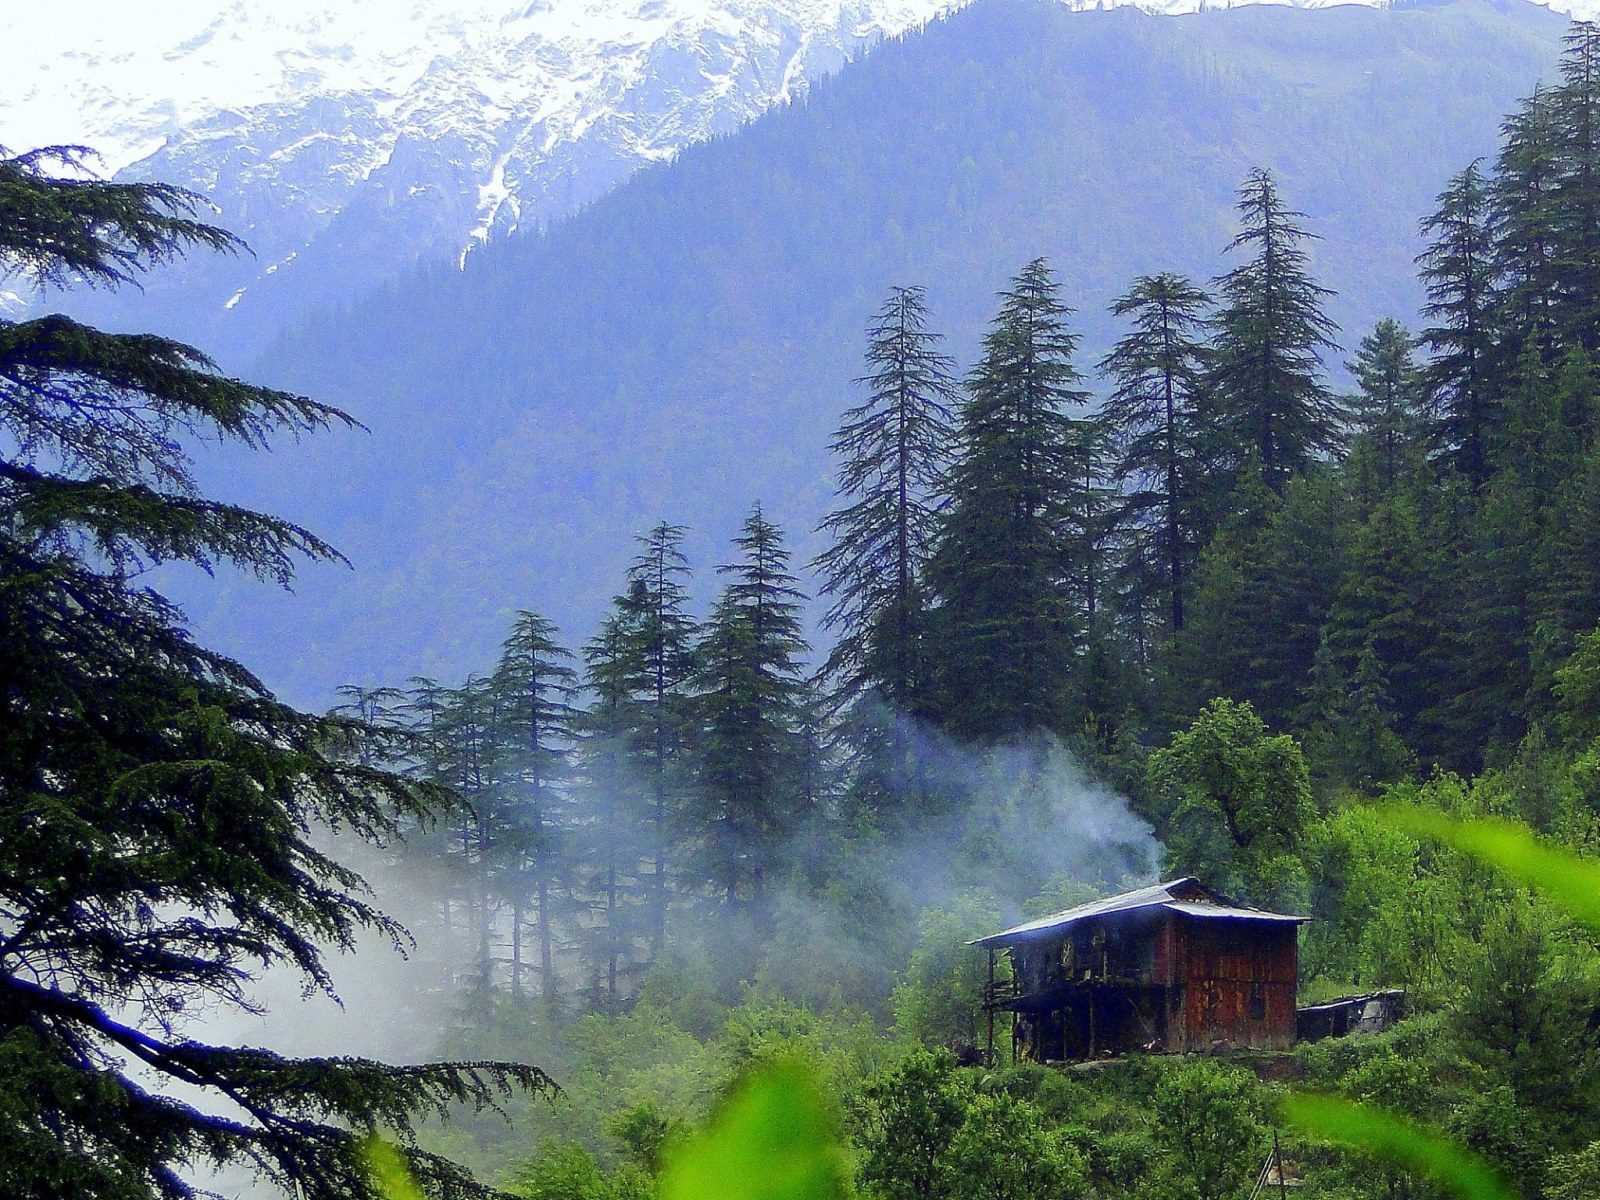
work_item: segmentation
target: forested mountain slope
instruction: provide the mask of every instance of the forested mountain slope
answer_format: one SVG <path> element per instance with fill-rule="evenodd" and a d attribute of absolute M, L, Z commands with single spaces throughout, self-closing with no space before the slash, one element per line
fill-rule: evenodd
<path fill-rule="evenodd" d="M 935 324 L 966 363 L 996 291 L 1024 260 L 1047 254 L 1078 309 L 1087 365 L 1111 340 L 1105 307 L 1135 273 L 1172 268 L 1205 280 L 1226 267 L 1236 185 L 1250 167 L 1268 166 L 1315 233 L 1313 269 L 1339 295 L 1328 304 L 1350 348 L 1379 316 L 1416 312 L 1416 224 L 1450 173 L 1494 147 L 1498 119 L 1552 67 L 1565 19 L 1530 4 L 1453 3 L 1386 10 L 1253 7 L 1161 18 L 1129 9 L 1089 13 L 1020 0 L 986 0 L 912 37 L 880 48 L 794 105 L 641 175 L 573 220 L 395 284 L 385 295 L 311 324 L 269 355 L 267 377 L 351 407 L 372 429 L 225 471 L 232 488 L 325 532 L 361 569 L 308 572 L 298 596 L 264 603 L 253 584 L 224 588 L 222 604 L 195 607 L 199 623 L 266 666 L 270 681 L 313 696 L 343 680 L 452 669 L 466 653 L 481 659 L 512 605 L 540 604 L 576 637 L 615 587 L 633 534 L 663 516 L 694 527 L 690 551 L 704 565 L 754 497 L 797 535 L 814 525 L 830 493 L 827 435 L 853 394 L 863 324 L 889 284 L 926 282 Z"/>

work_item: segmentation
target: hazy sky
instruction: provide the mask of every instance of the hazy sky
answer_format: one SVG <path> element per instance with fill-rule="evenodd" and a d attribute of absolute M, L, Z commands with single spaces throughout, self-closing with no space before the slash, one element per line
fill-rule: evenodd
<path fill-rule="evenodd" d="M 49 141 L 86 140 L 121 160 L 159 142 L 159 130 L 219 106 L 244 105 L 273 98 L 312 79 L 334 87 L 398 86 L 417 73 L 435 52 L 449 49 L 488 12 L 500 17 L 517 10 L 515 0 L 65 0 L 0 0 L 0 144 L 19 146 Z M 590 0 L 558 0 L 557 7 L 567 18 L 590 9 Z"/>
<path fill-rule="evenodd" d="M 308 87 L 402 90 L 418 77 L 432 58 L 483 38 L 603 39 L 639 26 L 715 10 L 735 24 L 744 5 L 767 3 L 817 11 L 930 9 L 946 7 L 943 0 L 0 0 L 0 144 L 15 148 L 51 142 L 82 141 L 104 151 L 113 169 L 156 148 L 173 127 L 221 109 L 269 101 Z M 1172 10 L 1193 9 L 1202 0 L 1109 0 Z M 1600 0 L 1555 0 L 1555 8 L 1592 15 L 1600 13 Z M 1319 6 L 1341 0 L 1285 0 Z M 1063 0 L 1090 8 L 1103 0 Z"/>

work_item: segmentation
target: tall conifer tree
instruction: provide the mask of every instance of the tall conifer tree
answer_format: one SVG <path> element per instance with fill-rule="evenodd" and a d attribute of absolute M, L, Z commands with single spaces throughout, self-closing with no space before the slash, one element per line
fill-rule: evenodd
<path fill-rule="evenodd" d="M 929 574 L 940 603 L 941 712 L 947 728 L 965 740 L 991 740 L 1068 727 L 1074 660 L 1085 633 L 1074 612 L 1067 581 L 1073 567 L 1068 519 L 1082 490 L 1081 463 L 1082 420 L 1073 413 L 1086 400 L 1072 356 L 1077 342 L 1048 264 L 1041 258 L 1027 264 L 1000 298 L 1002 305 L 985 338 L 983 358 L 971 376 L 960 414 L 958 454 L 950 475 L 951 504 Z"/>
<path fill-rule="evenodd" d="M 714 608 L 698 649 L 699 729 L 701 874 L 732 904 L 746 903 L 759 918 L 784 845 L 811 817 L 805 809 L 807 690 L 800 660 L 808 650 L 797 615 L 805 597 L 796 585 L 780 529 L 766 520 L 757 503 L 734 542 L 739 558 L 718 568 L 729 580 Z"/>
<path fill-rule="evenodd" d="M 867 330 L 867 374 L 855 381 L 868 392 L 865 401 L 847 411 L 830 449 L 839 458 L 838 490 L 843 503 L 820 526 L 835 539 L 814 564 L 823 573 L 822 595 L 832 600 L 823 622 L 838 638 L 824 669 L 839 707 L 870 690 L 900 713 L 914 714 L 926 704 L 925 567 L 932 549 L 953 437 L 951 408 L 957 394 L 952 361 L 938 350 L 940 337 L 928 329 L 924 289 L 896 287 Z"/>
<path fill-rule="evenodd" d="M 1495 261 L 1496 382 L 1503 387 L 1529 337 L 1539 336 L 1544 353 L 1551 349 L 1553 303 L 1557 295 L 1556 265 L 1559 236 L 1553 207 L 1560 172 L 1556 110 L 1548 90 L 1537 90 L 1503 123 L 1501 147 L 1496 159 L 1492 191 L 1491 232 Z"/>
<path fill-rule="evenodd" d="M 1415 340 L 1397 320 L 1385 318 L 1360 342 L 1355 358 L 1346 364 L 1359 389 L 1348 401 L 1351 430 L 1372 447 L 1380 488 L 1385 493 L 1393 490 L 1423 445 L 1428 428 L 1422 375 L 1414 359 Z"/>
<path fill-rule="evenodd" d="M 177 609 L 137 576 L 150 563 L 226 564 L 287 584 L 298 558 L 338 559 L 328 546 L 300 527 L 202 496 L 184 449 L 191 437 L 262 447 L 270 437 L 349 423 L 344 413 L 299 397 L 223 377 L 198 350 L 155 336 L 109 334 L 54 314 L 31 321 L 0 320 L 0 886 L 0 1193 L 10 1196 L 108 1196 L 170 1200 L 196 1195 L 193 1166 L 240 1166 L 310 1200 L 374 1197 L 360 1142 L 376 1126 L 406 1139 L 406 1156 L 433 1195 L 486 1195 L 465 1171 L 415 1146 L 406 1133 L 416 1115 L 494 1102 L 496 1085 L 546 1083 L 534 1068 L 477 1064 L 393 1067 L 357 1058 L 298 1059 L 185 1037 L 172 1029 L 184 1011 L 248 1009 L 252 971 L 275 966 L 300 975 L 309 990 L 331 990 L 325 948 L 352 950 L 361 930 L 400 935 L 362 894 L 360 878 L 321 849 L 317 831 L 330 825 L 379 844 L 452 799 L 372 765 L 379 730 L 347 715 L 311 716 L 277 701 L 244 665 L 196 643 Z M 194 219 L 200 198 L 167 186 L 93 181 L 79 151 L 49 150 L 0 159 L 0 269 L 32 280 L 117 285 L 193 246 L 231 249 L 231 237 Z"/>
<path fill-rule="evenodd" d="M 518 852 L 508 836 L 515 819 L 503 776 L 505 743 L 497 699 L 488 677 L 473 675 L 459 686 L 428 693 L 424 702 L 438 705 L 430 715 L 434 736 L 428 778 L 462 798 L 452 836 L 443 842 L 451 890 L 459 897 L 473 943 L 474 986 L 486 992 L 496 984 L 494 937 L 506 856 L 515 857 Z"/>
<path fill-rule="evenodd" d="M 1204 505 L 1210 436 L 1204 399 L 1205 349 L 1202 338 L 1209 298 L 1181 275 L 1166 273 L 1136 278 L 1128 292 L 1113 303 L 1111 311 L 1132 327 L 1105 358 L 1101 368 L 1116 384 L 1099 414 L 1117 448 L 1115 476 L 1123 488 L 1121 520 L 1133 535 L 1131 558 L 1142 580 L 1135 585 L 1141 593 L 1166 597 L 1172 630 L 1182 629 L 1187 585 L 1206 519 Z"/>
<path fill-rule="evenodd" d="M 1239 192 L 1240 231 L 1228 248 L 1248 252 L 1249 259 L 1216 281 L 1223 306 L 1216 319 L 1215 400 L 1220 424 L 1231 439 L 1238 470 L 1258 469 L 1266 485 L 1276 492 L 1339 443 L 1341 416 L 1338 404 L 1323 382 L 1319 354 L 1334 347 L 1331 336 L 1337 329 L 1322 307 L 1331 293 L 1312 279 L 1304 243 L 1315 237 L 1299 223 L 1304 215 L 1286 208 L 1270 173 L 1259 169 L 1248 176 Z"/>
<path fill-rule="evenodd" d="M 596 1003 L 605 1011 L 614 1011 L 622 997 L 622 974 L 633 965 L 643 933 L 642 888 L 645 861 L 648 856 L 649 786 L 643 758 L 649 736 L 641 703 L 644 680 L 640 653 L 650 604 L 642 587 L 631 587 L 618 597 L 596 636 L 585 648 L 587 684 L 596 699 L 585 719 L 583 810 L 579 878 L 588 913 L 579 934 L 580 950 L 592 973 Z"/>
<path fill-rule="evenodd" d="M 876 822 L 927 802 L 913 721 L 931 716 L 932 696 L 926 568 L 934 544 L 953 439 L 952 409 L 957 393 L 952 360 L 938 350 L 941 337 L 929 329 L 923 288 L 895 288 L 867 328 L 867 373 L 855 381 L 868 395 L 846 413 L 831 448 L 839 460 L 838 489 L 841 505 L 824 519 L 820 528 L 835 540 L 813 563 L 822 572 L 822 595 L 832 601 L 822 621 L 837 639 L 822 672 L 828 707 L 836 717 L 849 766 L 851 807 Z"/>
<path fill-rule="evenodd" d="M 590 872 L 591 927 L 585 934 L 586 951 L 608 1005 L 617 1001 L 619 967 L 643 954 L 658 955 L 666 943 L 672 874 L 678 873 L 691 788 L 695 624 L 687 611 L 687 559 L 681 550 L 684 529 L 664 521 L 636 539 L 639 548 L 605 623 L 585 652 L 589 687 L 596 699 L 588 718 L 585 792 L 589 800 L 587 854 L 593 861 Z"/>
<path fill-rule="evenodd" d="M 1566 34 L 1560 83 L 1551 94 L 1551 115 L 1556 136 L 1557 167 L 1551 191 L 1551 224 L 1554 237 L 1552 266 L 1556 290 L 1556 324 L 1565 346 L 1578 345 L 1590 356 L 1600 352 L 1600 29 L 1592 21 L 1574 21 Z"/>
<path fill-rule="evenodd" d="M 490 684 L 498 707 L 497 720 L 503 744 L 499 750 L 507 795 L 503 890 L 509 893 L 511 951 L 510 982 L 513 995 L 522 996 L 525 963 L 522 942 L 525 919 L 529 905 L 538 954 L 538 975 L 542 999 L 551 1001 L 556 994 L 554 904 L 565 873 L 563 837 L 569 749 L 575 734 L 577 673 L 571 664 L 572 652 L 559 644 L 554 623 L 534 612 L 518 611 Z"/>
<path fill-rule="evenodd" d="M 1476 161 L 1452 178 L 1437 200 L 1437 209 L 1421 223 L 1422 236 L 1431 240 L 1417 260 L 1429 300 L 1423 312 L 1432 323 L 1420 335 L 1433 356 L 1426 370 L 1434 421 L 1433 439 L 1437 450 L 1463 474 L 1474 488 L 1483 485 L 1489 474 L 1488 447 L 1494 425 L 1495 397 L 1490 375 L 1494 354 L 1494 280 L 1498 268 L 1491 230 L 1491 192 Z"/>
<path fill-rule="evenodd" d="M 638 614 L 634 647 L 635 705 L 640 721 L 640 751 L 649 790 L 650 940 L 652 951 L 658 955 L 664 947 L 668 924 L 671 860 L 680 839 L 676 828 L 685 806 L 690 773 L 689 754 L 690 691 L 695 669 L 694 644 L 697 626 L 688 611 L 687 580 L 691 570 L 682 549 L 684 527 L 663 522 L 638 539 L 640 548 L 628 574 L 628 587 Z"/>

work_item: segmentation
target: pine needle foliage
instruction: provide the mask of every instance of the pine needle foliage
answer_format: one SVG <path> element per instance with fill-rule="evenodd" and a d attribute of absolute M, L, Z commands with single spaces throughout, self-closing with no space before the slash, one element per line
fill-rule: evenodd
<path fill-rule="evenodd" d="M 997 739 L 1066 727 L 1071 677 L 1084 626 L 1069 591 L 1074 568 L 1073 516 L 1083 511 L 1083 455 L 1088 423 L 1078 415 L 1086 399 L 1073 358 L 1078 340 L 1067 324 L 1069 313 L 1045 259 L 1028 263 L 1002 294 L 960 412 L 957 456 L 950 472 L 950 502 L 929 576 L 938 597 L 942 712 L 948 728 L 964 739 Z"/>
<path fill-rule="evenodd" d="M 1490 225 L 1491 190 L 1476 159 L 1451 179 L 1436 201 L 1437 209 L 1421 222 L 1421 234 L 1430 241 L 1417 261 L 1428 298 L 1423 314 L 1432 322 L 1420 335 L 1431 354 L 1426 377 L 1433 407 L 1435 448 L 1477 487 L 1488 478 L 1487 450 L 1495 418 L 1489 377 L 1493 356 L 1493 314 L 1494 250 Z"/>
<path fill-rule="evenodd" d="M 1240 471 L 1256 470 L 1275 493 L 1339 444 L 1340 406 L 1323 382 L 1320 353 L 1332 348 L 1336 327 L 1322 307 L 1332 293 L 1313 280 L 1304 243 L 1316 237 L 1301 224 L 1305 214 L 1287 208 L 1269 171 L 1254 170 L 1241 186 L 1237 205 L 1242 227 L 1227 249 L 1247 252 L 1251 257 L 1215 281 L 1222 307 L 1217 317 L 1214 385 L 1220 423 L 1249 458 L 1235 467 Z"/>
<path fill-rule="evenodd" d="M 823 621 L 838 637 L 822 674 L 831 681 L 833 705 L 840 709 L 870 689 L 899 711 L 912 713 L 925 703 L 925 570 L 937 533 L 943 485 L 953 441 L 952 410 L 957 394 L 953 360 L 938 351 L 939 335 L 929 330 L 924 288 L 897 286 L 867 328 L 867 374 L 855 382 L 867 391 L 866 400 L 847 411 L 830 448 L 839 460 L 838 491 L 844 503 L 822 522 L 821 529 L 835 540 L 814 564 L 824 576 L 820 594 L 833 600 Z"/>
<path fill-rule="evenodd" d="M 510 905 L 511 962 L 510 977 L 512 994 L 521 997 L 525 965 L 524 922 L 530 919 L 537 948 L 540 994 L 547 1002 L 556 996 L 554 908 L 565 865 L 560 841 L 570 765 L 569 756 L 580 714 L 574 703 L 579 685 L 572 652 L 559 643 L 555 623 L 535 612 L 518 611 L 490 684 L 498 707 L 504 745 L 501 750 L 505 787 L 502 844 L 494 855 L 500 876 L 500 890 Z"/>
<path fill-rule="evenodd" d="M 807 650 L 798 615 L 805 597 L 797 585 L 781 530 L 767 519 L 757 503 L 734 541 L 737 559 L 718 568 L 729 580 L 715 605 L 698 648 L 699 826 L 702 832 L 700 876 L 733 904 L 745 904 L 760 916 L 769 884 L 776 878 L 783 848 L 808 819 L 805 790 L 807 689 L 800 662 Z"/>
<path fill-rule="evenodd" d="M 299 973 L 308 991 L 331 991 L 325 951 L 351 949 L 364 930 L 403 944 L 405 933 L 374 907 L 359 877 L 319 847 L 324 829 L 379 843 L 452 802 L 448 794 L 371 766 L 400 752 L 372 745 L 392 735 L 352 715 L 310 716 L 277 701 L 246 667 L 193 641 L 175 607 L 130 574 L 150 562 L 223 563 L 286 583 L 297 558 L 336 559 L 328 545 L 291 523 L 204 498 L 195 486 L 184 443 L 198 436 L 262 447 L 270 437 L 353 423 L 335 408 L 219 375 L 198 351 L 158 337 L 107 334 L 59 316 L 0 324 L 0 871 L 0 1191 L 11 1196 L 191 1197 L 190 1165 L 242 1164 L 311 1200 L 371 1196 L 359 1149 L 360 1132 L 380 1125 L 404 1132 L 420 1114 L 444 1114 L 456 1104 L 493 1105 L 513 1088 L 548 1085 L 536 1067 L 486 1062 L 397 1067 L 359 1059 L 300 1059 L 184 1038 L 178 1023 L 187 1010 L 209 1004 L 251 1010 L 250 981 L 268 967 Z M 59 147 L 0 160 L 0 267 L 36 282 L 128 283 L 137 271 L 194 247 L 230 249 L 234 239 L 193 219 L 199 201 L 178 189 L 57 176 L 50 169 L 82 165 L 85 152 Z M 410 1145 L 406 1154 L 436 1195 L 464 1197 L 485 1192 L 460 1168 Z"/>
<path fill-rule="evenodd" d="M 1135 563 L 1135 591 L 1166 596 L 1173 631 L 1183 628 L 1185 591 L 1205 525 L 1205 477 L 1213 451 L 1206 391 L 1207 349 L 1203 340 L 1209 297 L 1184 277 L 1169 272 L 1135 279 L 1128 292 L 1112 303 L 1111 312 L 1131 325 L 1104 360 L 1100 369 L 1115 385 L 1098 415 L 1115 446 L 1114 476 L 1122 488 L 1118 519 L 1134 536 L 1129 558 Z"/>

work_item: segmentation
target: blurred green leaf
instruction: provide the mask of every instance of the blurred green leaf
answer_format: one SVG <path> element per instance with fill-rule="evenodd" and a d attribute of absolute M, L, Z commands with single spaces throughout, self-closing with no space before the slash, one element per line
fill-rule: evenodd
<path fill-rule="evenodd" d="M 844 1161 L 834 1123 L 811 1074 L 797 1064 L 780 1061 L 749 1076 L 713 1116 L 707 1129 L 676 1148 L 669 1156 L 660 1191 L 662 1200 L 841 1200 L 846 1194 Z"/>
<path fill-rule="evenodd" d="M 1416 836 L 1430 838 L 1495 867 L 1507 875 L 1541 892 L 1591 929 L 1600 932 L 1600 865 L 1550 844 L 1519 823 L 1494 818 L 1460 819 L 1433 809 L 1407 804 L 1379 805 L 1380 816 L 1387 824 Z"/>
<path fill-rule="evenodd" d="M 1515 1200 L 1515 1194 L 1486 1160 L 1428 1128 L 1406 1118 L 1376 1108 L 1337 1097 L 1318 1094 L 1298 1094 L 1285 1098 L 1281 1111 L 1288 1124 L 1317 1139 L 1340 1143 L 1414 1174 L 1427 1177 L 1464 1200 Z"/>
<path fill-rule="evenodd" d="M 373 1188 L 385 1200 L 427 1200 L 416 1181 L 404 1156 L 395 1146 L 374 1134 L 367 1137 L 360 1148 Z"/>

